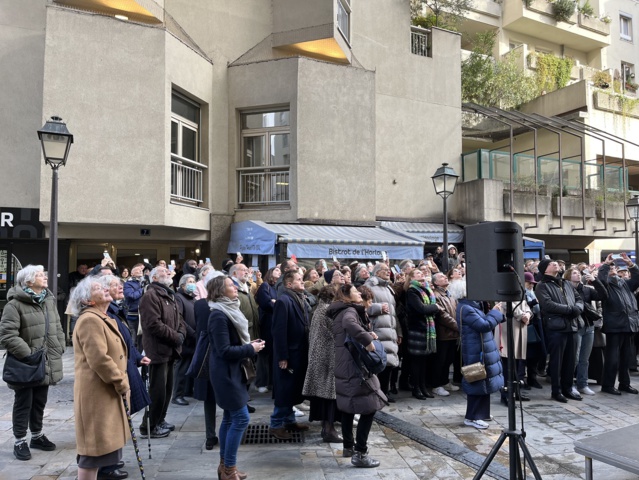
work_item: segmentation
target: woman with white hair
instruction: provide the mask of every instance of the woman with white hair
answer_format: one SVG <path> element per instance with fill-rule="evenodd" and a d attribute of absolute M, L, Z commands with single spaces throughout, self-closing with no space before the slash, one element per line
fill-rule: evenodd
<path fill-rule="evenodd" d="M 489 427 L 485 420 L 491 420 L 490 409 L 490 394 L 499 391 L 504 385 L 500 355 L 492 332 L 498 324 L 504 321 L 504 315 L 500 312 L 501 304 L 497 304 L 488 313 L 484 313 L 481 303 L 466 299 L 466 280 L 454 280 L 449 287 L 450 295 L 457 300 L 456 318 L 461 334 L 461 342 L 462 364 L 464 366 L 480 362 L 484 364 L 486 371 L 486 379 L 469 382 L 464 378 L 462 382 L 462 389 L 467 395 L 467 406 L 464 424 L 479 429 L 485 429 Z"/>
<path fill-rule="evenodd" d="M 16 274 L 16 285 L 9 290 L 7 296 L 8 302 L 3 310 L 0 325 L 0 346 L 18 359 L 23 359 L 42 347 L 46 348 L 46 375 L 41 384 L 29 387 L 8 386 L 15 391 L 12 419 L 14 440 L 14 455 L 19 460 L 27 460 L 31 458 L 30 448 L 48 451 L 55 450 L 56 445 L 43 434 L 43 417 L 48 395 L 49 386 L 59 382 L 63 376 L 62 355 L 65 349 L 65 335 L 61 325 L 54 295 L 47 288 L 47 275 L 42 265 L 28 265 Z M 31 432 L 31 439 L 28 446 L 26 440 L 28 428 Z"/>
<path fill-rule="evenodd" d="M 212 265 L 207 263 L 201 267 L 198 275 L 200 280 L 196 282 L 196 287 L 194 295 L 195 300 L 206 298 L 207 294 L 206 282 L 206 278 L 208 274 L 215 271 Z"/>
<path fill-rule="evenodd" d="M 78 480 L 96 480 L 99 467 L 115 465 L 121 461 L 123 448 L 130 436 L 130 432 L 123 400 L 124 395 L 129 402 L 130 387 L 127 372 L 127 352 L 125 341 L 118 328 L 116 321 L 107 314 L 108 308 L 112 300 L 110 293 L 110 284 L 116 277 L 109 275 L 99 277 L 88 277 L 79 283 L 71 298 L 70 305 L 75 315 L 79 316 L 73 335 L 75 359 L 74 406 L 76 440 L 77 444 Z"/>

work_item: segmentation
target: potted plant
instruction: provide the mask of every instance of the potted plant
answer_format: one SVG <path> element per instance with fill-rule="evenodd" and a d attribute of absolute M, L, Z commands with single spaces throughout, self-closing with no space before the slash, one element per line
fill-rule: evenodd
<path fill-rule="evenodd" d="M 626 91 L 629 91 L 633 93 L 636 93 L 637 89 L 639 86 L 638 84 L 631 81 L 626 81 L 625 86 Z"/>
<path fill-rule="evenodd" d="M 552 4 L 553 16 L 556 21 L 568 22 L 572 16 L 575 12 L 576 8 L 576 4 L 574 0 L 555 0 Z"/>
<path fill-rule="evenodd" d="M 595 87 L 606 89 L 610 87 L 611 77 L 609 73 L 604 71 L 597 71 L 591 78 Z"/>
<path fill-rule="evenodd" d="M 580 13 L 586 17 L 590 17 L 594 15 L 594 10 L 589 1 L 590 0 L 586 0 L 584 4 L 579 6 L 578 7 L 577 9 L 579 13 Z"/>

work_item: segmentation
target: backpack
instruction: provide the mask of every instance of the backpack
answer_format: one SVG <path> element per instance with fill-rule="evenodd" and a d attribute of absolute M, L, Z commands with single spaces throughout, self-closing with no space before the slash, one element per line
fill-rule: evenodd
<path fill-rule="evenodd" d="M 344 343 L 345 346 L 349 351 L 359 369 L 364 373 L 368 373 L 369 375 L 381 373 L 385 369 L 387 362 L 387 356 L 382 343 L 378 340 L 372 340 L 376 350 L 372 352 L 367 350 L 362 344 L 355 340 L 353 340 L 347 333 Z"/>

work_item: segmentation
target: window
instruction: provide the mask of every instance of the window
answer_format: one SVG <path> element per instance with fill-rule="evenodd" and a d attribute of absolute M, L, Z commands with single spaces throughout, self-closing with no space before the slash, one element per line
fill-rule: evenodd
<path fill-rule="evenodd" d="M 350 4 L 350 0 L 337 0 L 337 21 L 338 27 L 342 34 L 345 40 L 350 43 L 350 15 L 351 11 Z"/>
<path fill-rule="evenodd" d="M 289 140 L 290 130 L 290 113 L 287 109 L 282 111 L 247 113 L 241 114 L 241 162 L 238 170 L 239 192 L 239 206 L 289 204 L 289 196 L 290 144 Z"/>
<path fill-rule="evenodd" d="M 203 177 L 202 172 L 207 166 L 200 164 L 200 144 L 199 137 L 200 115 L 200 106 L 179 93 L 174 92 L 172 96 L 171 117 L 171 199 L 181 203 L 200 205 L 203 201 Z"/>
<path fill-rule="evenodd" d="M 632 16 L 628 14 L 622 13 L 620 16 L 620 38 L 629 41 L 633 41 L 632 34 Z"/>

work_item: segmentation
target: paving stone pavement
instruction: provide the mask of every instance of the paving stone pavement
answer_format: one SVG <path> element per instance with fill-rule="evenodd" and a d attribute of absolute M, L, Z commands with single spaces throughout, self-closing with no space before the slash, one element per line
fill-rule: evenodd
<path fill-rule="evenodd" d="M 384 424 L 374 423 L 369 440 L 371 454 L 382 462 L 378 469 L 354 469 L 348 460 L 341 457 L 341 444 L 322 443 L 319 424 L 312 424 L 303 444 L 241 445 L 237 464 L 253 478 L 292 480 L 391 479 L 472 479 L 477 468 L 463 463 L 467 458 L 459 452 L 486 456 L 507 424 L 507 409 L 500 404 L 498 395 L 493 395 L 491 408 L 494 419 L 487 430 L 480 431 L 463 425 L 466 401 L 462 392 L 454 392 L 450 396 L 420 401 L 412 398 L 409 392 L 399 392 L 398 401 L 383 410 L 385 419 L 408 422 L 415 432 L 422 431 L 429 440 L 424 446 Z M 616 397 L 599 393 L 580 402 L 561 404 L 550 400 L 550 386 L 544 383 L 544 389 L 529 391 L 532 401 L 524 403 L 526 442 L 543 479 L 585 479 L 584 459 L 573 451 L 573 440 L 639 423 L 639 396 L 626 394 Z M 59 446 L 54 452 L 32 451 L 32 459 L 25 462 L 16 460 L 12 453 L 13 439 L 11 428 L 13 392 L 0 381 L 0 480 L 74 480 L 77 474 L 73 408 L 73 352 L 69 348 L 64 357 L 64 380 L 50 389 L 44 424 L 46 435 Z M 138 439 L 147 479 L 168 480 L 214 479 L 219 458 L 217 446 L 212 452 L 204 449 L 204 416 L 202 403 L 189 398 L 190 406 L 170 406 L 167 421 L 176 424 L 176 431 L 166 438 L 152 440 L 152 459 L 148 458 L 148 446 L 146 439 Z M 272 409 L 270 393 L 260 394 L 254 391 L 252 403 L 257 410 L 250 423 L 267 423 Z M 595 478 L 610 480 L 637 479 L 634 475 L 594 461 Z M 133 447 L 130 443 L 124 450 L 125 468 L 133 479 L 140 477 Z M 508 472 L 508 440 L 497 455 L 495 472 Z M 452 448 L 454 458 L 435 450 L 443 444 Z M 141 418 L 139 414 L 134 417 L 134 425 L 138 425 Z M 487 479 L 505 477 L 484 475 Z"/>

